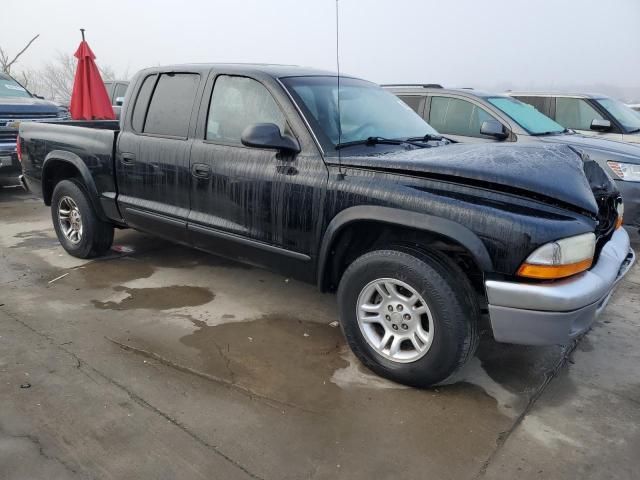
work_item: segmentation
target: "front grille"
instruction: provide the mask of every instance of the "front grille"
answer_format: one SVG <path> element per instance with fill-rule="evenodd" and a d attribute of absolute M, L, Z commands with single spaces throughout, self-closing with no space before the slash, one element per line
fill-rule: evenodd
<path fill-rule="evenodd" d="M 1 129 L 0 127 L 0 143 L 9 143 L 11 142 L 15 143 L 18 135 L 18 130 L 14 129 Z"/>

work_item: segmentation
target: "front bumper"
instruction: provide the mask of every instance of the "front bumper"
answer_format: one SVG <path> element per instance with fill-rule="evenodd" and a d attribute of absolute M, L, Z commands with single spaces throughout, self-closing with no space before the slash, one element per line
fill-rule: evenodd
<path fill-rule="evenodd" d="M 566 279 L 547 283 L 521 283 L 489 280 L 485 282 L 489 312 L 494 338 L 501 342 L 529 345 L 542 345 L 565 344 L 588 329 L 607 304 L 617 284 L 629 270 L 635 261 L 635 253 L 630 247 L 629 235 L 621 227 L 604 246 L 597 262 L 590 270 Z"/>

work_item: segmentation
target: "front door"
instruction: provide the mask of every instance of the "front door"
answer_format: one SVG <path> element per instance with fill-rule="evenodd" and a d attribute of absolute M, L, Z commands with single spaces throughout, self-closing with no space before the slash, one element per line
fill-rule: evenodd
<path fill-rule="evenodd" d="M 314 145 L 304 138 L 306 131 L 287 122 L 283 107 L 283 96 L 275 97 L 263 83 L 253 78 L 222 74 L 210 79 L 210 85 L 204 93 L 211 91 L 208 111 L 201 117 L 204 127 L 201 137 L 195 140 L 191 154 L 191 211 L 189 217 L 190 240 L 198 247 L 303 277 L 312 273 L 308 265 L 315 243 L 317 226 L 313 219 L 319 219 L 328 175 L 328 171 Z M 281 129 L 281 133 L 297 137 L 302 146 L 302 152 L 296 155 L 284 155 L 276 150 L 252 148 L 241 145 L 241 135 L 246 127 L 256 123 L 274 123 Z"/>
<path fill-rule="evenodd" d="M 190 183 L 189 156 L 193 140 L 190 136 L 190 126 L 201 75 L 193 73 L 162 73 L 148 76 L 144 79 L 133 107 L 133 115 L 125 120 L 131 123 L 118 140 L 116 167 L 121 212 L 128 224 L 136 228 L 149 231 L 183 243 L 187 241 L 186 222 L 190 207 L 189 191 Z"/>

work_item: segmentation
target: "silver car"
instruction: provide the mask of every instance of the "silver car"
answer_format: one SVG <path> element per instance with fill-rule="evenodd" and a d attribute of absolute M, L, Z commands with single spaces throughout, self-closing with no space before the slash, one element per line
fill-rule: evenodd
<path fill-rule="evenodd" d="M 640 114 L 625 104 L 613 98 L 597 94 L 566 94 L 552 93 L 508 92 L 507 94 L 533 106 L 542 113 L 563 126 L 585 135 L 596 136 L 609 139 L 634 143 L 640 143 Z"/>

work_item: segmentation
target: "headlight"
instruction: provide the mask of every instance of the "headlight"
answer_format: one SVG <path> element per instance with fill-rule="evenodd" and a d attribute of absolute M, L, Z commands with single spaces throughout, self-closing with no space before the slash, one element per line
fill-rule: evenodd
<path fill-rule="evenodd" d="M 623 180 L 628 181 L 640 182 L 640 165 L 619 162 L 611 161 L 607 161 L 608 165 L 611 169 L 619 178 Z"/>
<path fill-rule="evenodd" d="M 543 245 L 534 251 L 519 268 L 517 274 L 522 277 L 541 279 L 557 279 L 567 277 L 584 271 L 591 267 L 595 251 L 596 239 L 594 232 L 563 239 Z"/>

